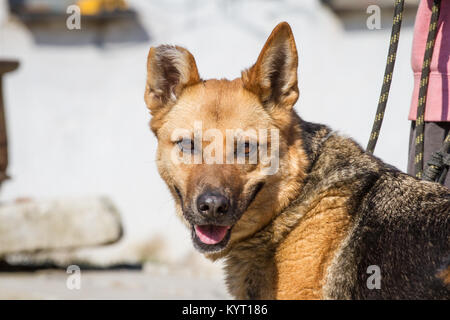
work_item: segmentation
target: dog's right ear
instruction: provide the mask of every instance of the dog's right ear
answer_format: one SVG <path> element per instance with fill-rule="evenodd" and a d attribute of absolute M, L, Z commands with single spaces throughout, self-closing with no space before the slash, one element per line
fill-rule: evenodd
<path fill-rule="evenodd" d="M 166 110 L 173 105 L 184 88 L 197 83 L 201 81 L 194 58 L 188 50 L 178 46 L 164 45 L 151 48 L 148 55 L 147 64 L 147 80 L 145 92 L 145 101 L 149 110 L 153 116 L 157 115 L 161 111 Z"/>

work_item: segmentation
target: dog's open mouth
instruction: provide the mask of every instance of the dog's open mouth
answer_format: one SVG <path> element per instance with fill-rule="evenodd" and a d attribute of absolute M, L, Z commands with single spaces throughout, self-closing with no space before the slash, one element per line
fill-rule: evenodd
<path fill-rule="evenodd" d="M 214 245 L 219 243 L 224 239 L 227 234 L 227 233 L 230 228 L 229 226 L 204 225 L 196 225 L 195 227 L 194 225 L 195 232 L 200 241 L 205 244 L 210 245 Z"/>
<path fill-rule="evenodd" d="M 195 248 L 201 252 L 206 253 L 218 252 L 226 248 L 230 239 L 233 227 L 239 219 L 242 214 L 237 214 L 231 215 L 226 219 L 221 219 L 221 221 L 216 224 L 212 223 L 204 222 L 194 219 L 188 219 L 192 215 L 187 215 L 183 210 L 186 220 L 190 222 L 191 228 L 191 235 L 193 242 Z M 251 204 L 264 185 L 264 183 L 260 181 L 253 189 L 250 196 L 246 202 L 245 209 L 238 212 L 244 212 Z M 181 195 L 177 190 L 177 192 L 181 199 Z"/>
<path fill-rule="evenodd" d="M 232 226 L 223 226 L 210 224 L 208 225 L 194 225 L 192 233 L 195 247 L 201 251 L 206 252 L 212 252 L 219 251 L 226 247 L 228 243 L 230 236 Z"/>

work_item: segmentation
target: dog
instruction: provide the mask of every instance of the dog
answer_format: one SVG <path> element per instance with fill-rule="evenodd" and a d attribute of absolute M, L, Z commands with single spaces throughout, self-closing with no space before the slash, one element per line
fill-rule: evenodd
<path fill-rule="evenodd" d="M 450 190 L 436 183 L 421 181 L 398 170 L 365 151 L 352 139 L 339 135 L 326 126 L 305 121 L 296 114 L 294 107 L 299 95 L 297 74 L 298 56 L 293 34 L 288 23 L 284 22 L 276 26 L 266 42 L 255 64 L 241 73 L 241 77 L 233 80 L 204 80 L 200 78 L 194 57 L 187 49 L 178 46 L 162 45 L 151 48 L 148 55 L 145 101 L 152 116 L 150 126 L 158 141 L 156 160 L 158 170 L 174 198 L 178 215 L 190 231 L 194 247 L 211 260 L 223 259 L 228 291 L 237 299 L 450 299 Z M 250 163 L 251 157 L 260 146 L 270 149 L 265 160 Z M 265 129 L 267 134 L 253 134 Z"/>

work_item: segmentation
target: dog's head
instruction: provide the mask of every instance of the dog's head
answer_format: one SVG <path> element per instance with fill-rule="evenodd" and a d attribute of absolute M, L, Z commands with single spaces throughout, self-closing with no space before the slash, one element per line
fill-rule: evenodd
<path fill-rule="evenodd" d="M 298 98 L 297 72 L 298 58 L 292 31 L 287 23 L 281 23 L 272 32 L 254 65 L 243 72 L 241 77 L 232 81 L 224 80 L 210 80 L 204 81 L 200 78 L 194 58 L 189 51 L 181 47 L 164 45 L 151 48 L 148 57 L 148 77 L 146 85 L 145 100 L 152 115 L 151 128 L 158 139 L 157 163 L 159 172 L 167 184 L 176 202 L 177 212 L 191 230 L 194 244 L 198 250 L 216 256 L 223 254 L 232 244 L 250 236 L 268 224 L 275 214 L 288 204 L 299 191 L 307 160 L 302 150 L 295 113 L 293 107 Z"/>

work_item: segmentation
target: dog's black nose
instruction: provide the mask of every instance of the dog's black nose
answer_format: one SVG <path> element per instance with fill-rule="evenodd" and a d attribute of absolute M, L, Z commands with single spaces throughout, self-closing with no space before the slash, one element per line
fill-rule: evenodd
<path fill-rule="evenodd" d="M 197 202 L 197 208 L 200 214 L 207 216 L 219 216 L 227 213 L 229 208 L 229 202 L 228 198 L 220 194 L 214 193 L 203 193 L 198 197 Z"/>

